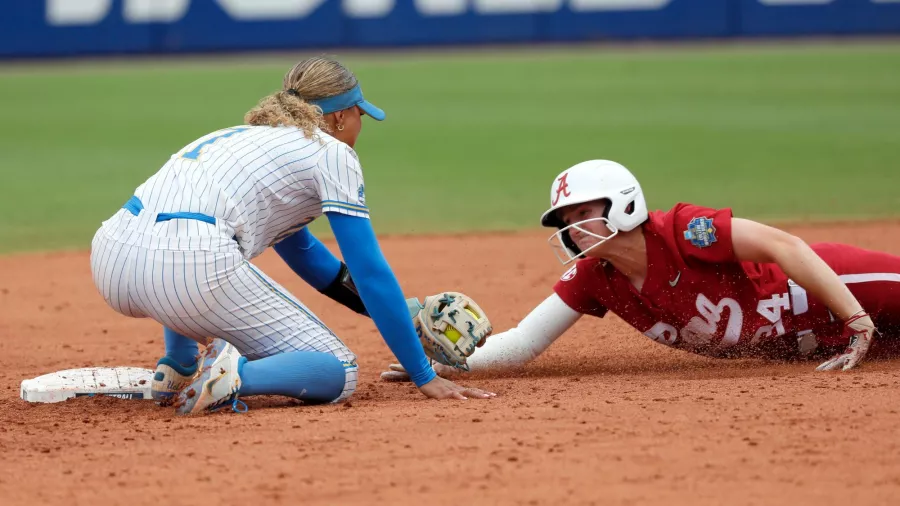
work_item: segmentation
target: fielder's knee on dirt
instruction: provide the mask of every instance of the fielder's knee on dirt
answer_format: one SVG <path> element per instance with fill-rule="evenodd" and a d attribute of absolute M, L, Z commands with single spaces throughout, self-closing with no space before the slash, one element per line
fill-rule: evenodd
<path fill-rule="evenodd" d="M 344 369 L 345 376 L 344 381 L 345 381 L 343 389 L 339 397 L 332 401 L 333 402 L 337 403 L 345 400 L 352 396 L 356 389 L 358 377 L 358 367 L 355 362 L 352 363 L 342 362 L 342 366 Z"/>

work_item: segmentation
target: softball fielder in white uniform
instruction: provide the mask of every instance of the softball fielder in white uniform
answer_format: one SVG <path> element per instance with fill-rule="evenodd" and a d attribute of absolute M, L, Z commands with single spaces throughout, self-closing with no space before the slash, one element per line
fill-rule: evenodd
<path fill-rule="evenodd" d="M 385 113 L 364 99 L 355 75 L 335 60 L 316 57 L 299 62 L 285 75 L 283 89 L 266 97 L 244 117 L 247 124 L 213 132 L 187 145 L 135 191 L 124 207 L 103 224 L 93 239 L 91 260 L 94 283 L 111 307 L 127 317 L 150 317 L 163 325 L 167 354 L 159 360 L 153 383 L 154 396 L 163 403 L 174 402 L 182 414 L 216 409 L 230 403 L 236 411 L 244 408 L 237 395 L 281 394 L 312 402 L 336 402 L 350 397 L 357 386 L 356 357 L 333 332 L 296 298 L 249 262 L 271 245 L 296 273 L 322 293 L 360 313 L 371 316 L 384 339 L 426 396 L 436 398 L 488 397 L 494 394 L 459 386 L 434 374 L 416 335 L 400 287 L 381 252 L 370 223 L 361 167 L 354 148 L 364 114 L 381 121 Z M 340 261 L 306 229 L 306 225 L 325 213 L 347 264 Z M 199 357 L 197 342 L 219 337 Z"/>

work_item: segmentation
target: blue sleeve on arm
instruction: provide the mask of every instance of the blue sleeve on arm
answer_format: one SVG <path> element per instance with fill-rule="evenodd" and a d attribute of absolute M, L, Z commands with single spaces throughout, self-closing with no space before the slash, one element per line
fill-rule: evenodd
<path fill-rule="evenodd" d="M 315 289 L 320 291 L 329 286 L 336 278 L 342 263 L 305 227 L 275 245 L 274 249 L 294 272 Z"/>
<path fill-rule="evenodd" d="M 435 374 L 426 357 L 412 323 L 404 296 L 398 282 L 380 249 L 369 219 L 336 213 L 326 213 L 346 263 L 368 312 L 386 343 L 418 387 L 435 379 Z"/>

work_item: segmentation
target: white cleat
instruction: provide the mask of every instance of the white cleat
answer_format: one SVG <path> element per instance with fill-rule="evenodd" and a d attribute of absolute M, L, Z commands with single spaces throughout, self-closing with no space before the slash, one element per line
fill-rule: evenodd
<path fill-rule="evenodd" d="M 241 380 L 238 373 L 239 363 L 241 356 L 234 346 L 221 339 L 217 339 L 207 347 L 201 360 L 202 368 L 197 377 L 179 393 L 175 402 L 178 414 L 191 414 L 215 411 L 227 405 L 231 406 L 234 411 L 241 412 L 246 411 L 246 405 L 237 399 L 241 385 Z"/>
<path fill-rule="evenodd" d="M 151 383 L 151 396 L 159 405 L 164 406 L 170 405 L 174 400 L 176 395 L 182 390 L 190 384 L 198 369 L 196 364 L 192 367 L 185 367 L 168 357 L 163 357 L 158 361 Z"/>

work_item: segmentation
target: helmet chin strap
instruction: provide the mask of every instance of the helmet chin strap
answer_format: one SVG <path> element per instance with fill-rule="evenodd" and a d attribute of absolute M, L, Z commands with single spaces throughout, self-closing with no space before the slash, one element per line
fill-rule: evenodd
<path fill-rule="evenodd" d="M 600 218 L 592 218 L 571 224 L 558 230 L 547 239 L 553 249 L 556 257 L 564 266 L 570 264 L 589 251 L 595 248 L 616 236 L 619 232 L 617 228 L 611 224 L 607 218 L 604 217 Z M 573 228 L 584 234 L 599 239 L 597 242 L 584 250 L 579 252 L 574 252 L 565 246 L 562 234 L 566 233 Z M 580 226 L 586 223 L 600 221 L 612 232 L 607 236 L 603 236 L 589 231 Z M 564 256 L 560 254 L 559 250 L 564 251 Z M 554 237 L 558 244 L 553 244 Z"/>

